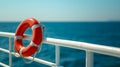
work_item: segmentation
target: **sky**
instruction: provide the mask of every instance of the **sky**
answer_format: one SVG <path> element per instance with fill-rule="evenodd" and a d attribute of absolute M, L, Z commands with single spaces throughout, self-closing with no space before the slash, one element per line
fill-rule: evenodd
<path fill-rule="evenodd" d="M 19 21 L 24 20 L 24 19 L 33 17 L 41 21 L 120 21 L 120 0 L 0 0 L 0 21 Z"/>

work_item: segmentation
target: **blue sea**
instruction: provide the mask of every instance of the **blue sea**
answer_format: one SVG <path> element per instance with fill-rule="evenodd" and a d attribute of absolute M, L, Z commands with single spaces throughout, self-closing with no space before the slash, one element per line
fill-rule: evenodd
<path fill-rule="evenodd" d="M 40 22 L 45 26 L 44 33 L 44 38 L 47 37 L 62 39 L 78 41 L 82 42 L 86 42 L 90 43 L 106 45 L 109 46 L 120 47 L 120 22 L 116 22 L 112 21 L 113 22 Z M 85 67 L 85 51 L 81 50 L 73 49 L 64 47 L 60 47 L 61 51 L 60 56 L 61 54 L 60 64 L 65 67 Z M 110 56 L 94 53 L 94 67 L 120 67 L 120 58 L 118 58 Z M 55 46 L 53 45 L 43 44 L 42 50 L 41 51 L 36 57 L 41 59 L 53 62 L 55 62 Z M 48 67 L 48 66 L 34 62 L 30 64 L 26 64 L 23 60 L 22 58 L 18 58 L 13 56 L 13 67 Z M 12 22 L 1 22 L 0 25 L 0 31 L 6 32 L 10 32 L 14 33 L 16 29 L 19 24 L 19 21 L 18 23 Z M 2 62 L 6 64 L 8 64 L 9 60 L 9 55 L 5 53 L 0 51 L 0 62 Z M 8 49 L 8 38 L 4 37 L 0 37 L 0 47 L 7 49 Z M 31 29 L 27 29 L 25 33 L 31 35 L 32 32 Z M 30 41 L 24 41 L 24 44 L 29 44 Z M 14 45 L 13 41 L 15 40 L 13 38 L 12 44 Z"/>

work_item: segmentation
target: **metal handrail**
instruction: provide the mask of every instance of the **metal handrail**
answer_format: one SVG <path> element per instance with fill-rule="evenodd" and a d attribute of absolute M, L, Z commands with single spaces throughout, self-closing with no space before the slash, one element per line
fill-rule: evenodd
<path fill-rule="evenodd" d="M 43 43 L 51 44 L 56 46 L 56 63 L 53 65 L 56 66 L 56 67 L 60 65 L 59 62 L 60 58 L 60 54 L 58 53 L 60 53 L 59 46 L 67 47 L 75 49 L 84 50 L 86 51 L 86 67 L 93 67 L 93 61 L 94 63 L 93 58 L 93 53 L 97 53 L 102 54 L 113 56 L 120 58 L 120 48 L 116 47 L 113 47 L 101 45 L 88 43 L 82 42 L 73 41 L 60 39 L 50 38 L 44 38 Z M 14 33 L 2 32 L 0 32 L 0 36 L 9 37 L 14 38 Z M 31 36 L 27 35 L 24 36 L 27 36 L 23 39 L 30 40 L 31 40 Z"/>

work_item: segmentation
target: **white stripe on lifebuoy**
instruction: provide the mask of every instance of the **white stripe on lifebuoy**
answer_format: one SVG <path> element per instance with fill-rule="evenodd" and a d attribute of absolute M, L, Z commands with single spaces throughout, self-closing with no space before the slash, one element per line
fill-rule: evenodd
<path fill-rule="evenodd" d="M 24 48 L 23 46 L 20 50 L 20 52 L 19 52 L 22 57 L 22 51 Z"/>
<path fill-rule="evenodd" d="M 37 47 L 38 45 L 33 42 L 32 40 L 30 43 L 30 45 L 35 46 Z"/>
<path fill-rule="evenodd" d="M 15 39 L 22 39 L 24 37 L 20 36 L 15 36 Z"/>
<path fill-rule="evenodd" d="M 31 27 L 32 31 L 35 27 L 36 28 L 41 26 L 39 24 L 35 24 Z"/>

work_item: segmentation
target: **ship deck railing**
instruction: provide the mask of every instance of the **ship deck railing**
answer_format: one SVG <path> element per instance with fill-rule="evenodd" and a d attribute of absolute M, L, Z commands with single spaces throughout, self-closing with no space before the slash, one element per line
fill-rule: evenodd
<path fill-rule="evenodd" d="M 51 38 L 44 38 L 43 41 L 43 43 L 50 44 L 50 45 L 54 45 L 56 46 L 55 49 L 55 63 L 48 61 L 37 58 L 34 58 L 34 61 L 39 63 L 47 65 L 51 67 L 65 67 L 61 65 L 60 62 L 60 46 L 71 48 L 80 50 L 84 50 L 86 53 L 86 63 L 85 61 L 86 65 L 84 66 L 89 67 L 94 67 L 94 53 L 97 53 L 107 55 L 116 57 L 120 58 L 120 48 L 116 47 L 102 45 L 94 44 L 83 42 L 74 41 L 68 40 L 59 39 Z M 8 67 L 12 67 L 12 56 L 16 54 L 13 52 L 12 51 L 12 38 L 14 38 L 15 33 L 4 32 L 0 32 L 0 36 L 4 37 L 8 37 L 9 39 L 9 50 L 5 49 L 0 47 L 0 51 L 4 52 L 9 54 L 9 63 L 8 65 L 1 62 L 0 61 L 0 66 Z M 31 40 L 31 36 L 28 35 L 24 35 L 27 37 L 23 38 L 23 39 L 27 40 Z M 33 60 L 33 57 L 28 57 L 25 59 Z"/>

